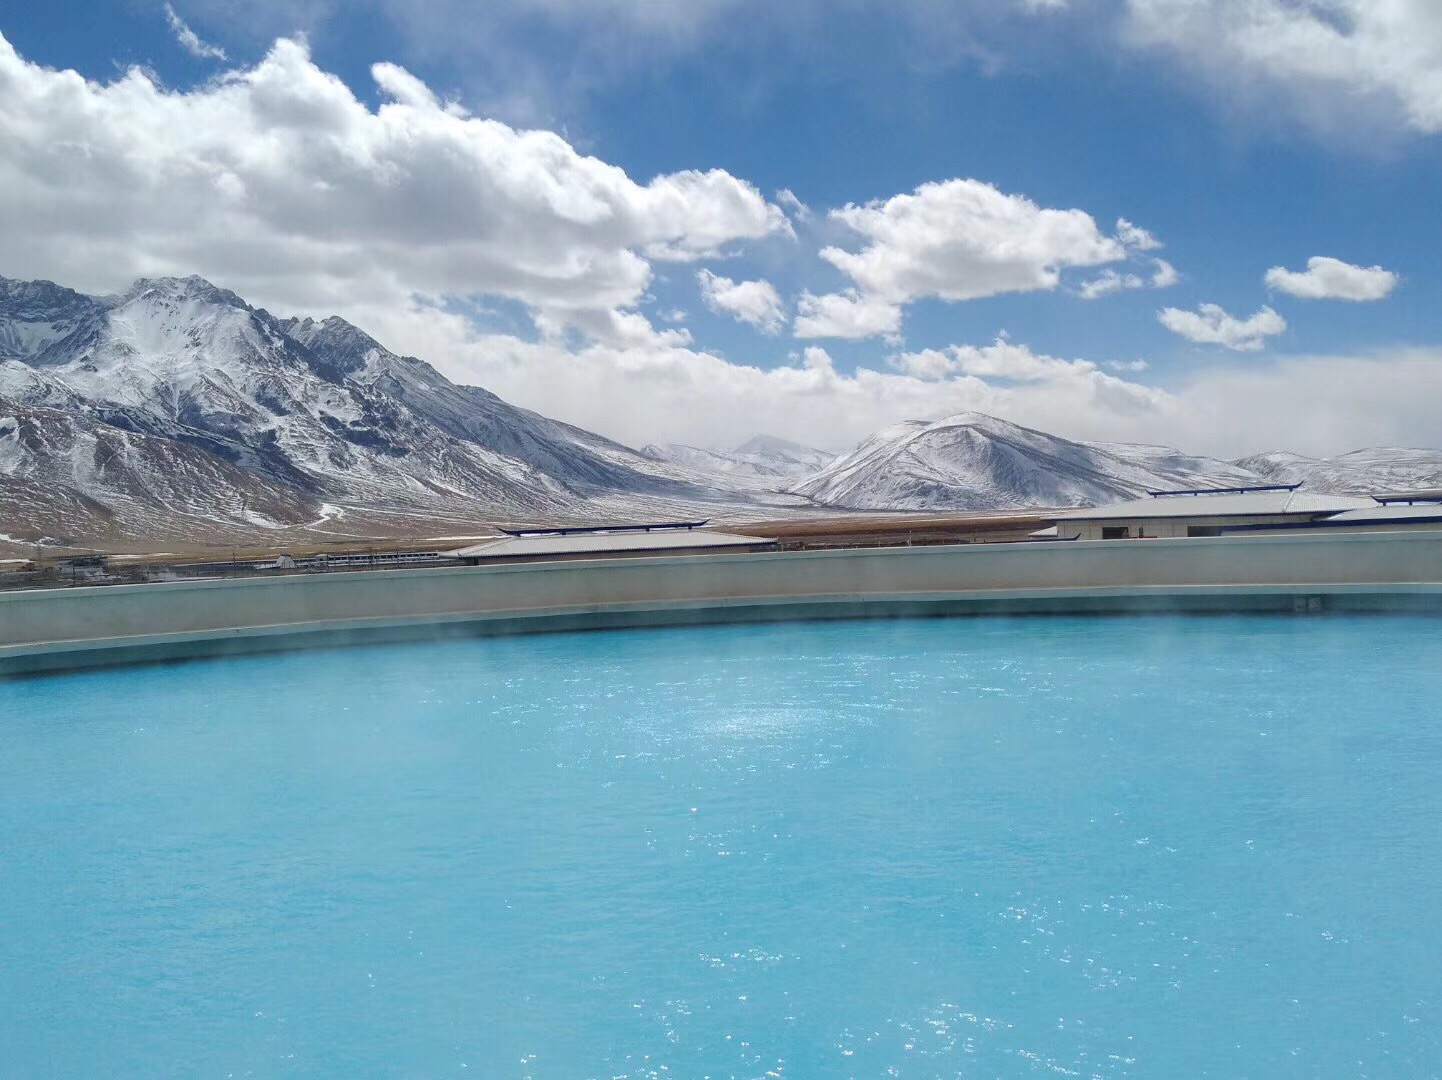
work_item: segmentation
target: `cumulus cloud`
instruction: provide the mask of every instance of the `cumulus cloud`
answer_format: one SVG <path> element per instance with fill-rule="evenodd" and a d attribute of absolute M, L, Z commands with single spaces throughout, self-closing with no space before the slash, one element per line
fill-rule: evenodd
<path fill-rule="evenodd" d="M 903 418 L 936 418 L 962 411 L 981 411 L 1072 438 L 1162 443 L 1229 458 L 1281 447 L 1309 454 L 1335 454 L 1367 445 L 1442 446 L 1435 403 L 1442 395 L 1442 349 L 1392 351 L 1373 356 L 1257 358 L 1244 366 L 1203 365 L 1164 390 L 1133 381 L 1142 360 L 1103 364 L 1107 372 L 1088 370 L 1087 363 L 1043 356 L 1033 363 L 1005 341 L 987 346 L 932 350 L 934 370 L 923 359 L 840 372 L 819 350 L 772 369 L 737 363 L 694 349 L 657 346 L 626 350 L 594 344 L 572 352 L 553 344 L 479 333 L 460 316 L 431 311 L 387 315 L 365 327 L 385 341 L 405 343 L 408 350 L 437 360 L 452 378 L 487 386 L 510 400 L 637 445 L 666 441 L 715 446 L 732 446 L 760 430 L 778 431 L 807 444 L 842 449 Z M 969 374 L 963 367 L 1009 372 L 1009 376 Z M 1046 378 L 1015 378 L 1034 369 L 1049 369 Z"/>
<path fill-rule="evenodd" d="M 1153 258 L 1153 268 L 1149 276 L 1145 277 L 1133 272 L 1121 273 L 1109 267 L 1094 277 L 1082 282 L 1076 289 L 1076 294 L 1084 299 L 1093 300 L 1118 292 L 1144 288 L 1167 288 L 1176 284 L 1180 278 L 1174 267 L 1164 259 Z"/>
<path fill-rule="evenodd" d="M 1062 270 L 1120 261 L 1139 251 L 1161 246 L 1150 233 L 1121 218 L 1116 237 L 1105 235 L 1085 211 L 1041 208 L 1024 196 L 1003 193 L 994 186 L 969 178 L 920 185 L 914 192 L 830 211 L 829 218 L 863 239 L 858 251 L 834 245 L 821 249 L 820 256 L 848 276 L 855 285 L 845 291 L 816 296 L 806 292 L 799 301 L 795 331 L 798 337 L 863 337 L 898 332 L 904 304 L 927 298 L 962 301 L 1015 292 L 1056 289 Z M 1111 273 L 1080 287 L 1084 296 L 1142 285 L 1141 279 Z"/>
<path fill-rule="evenodd" d="M 1196 312 L 1170 307 L 1163 309 L 1158 316 L 1160 322 L 1171 331 L 1194 342 L 1206 344 L 1217 344 L 1234 351 L 1256 351 L 1263 348 L 1266 338 L 1286 331 L 1287 325 L 1283 317 L 1268 306 L 1264 306 L 1252 316 L 1244 320 L 1236 319 L 1217 304 L 1202 304 Z"/>
<path fill-rule="evenodd" d="M 518 130 L 438 99 L 418 78 L 390 63 L 371 68 L 384 102 L 373 110 L 336 77 L 316 67 L 302 42 L 280 40 L 256 66 L 232 72 L 189 92 L 168 91 L 137 69 L 106 85 L 27 62 L 0 36 L 0 234 L 5 236 L 6 273 L 55 279 L 96 291 L 119 288 L 138 275 L 199 272 L 261 302 L 284 309 L 361 311 L 378 304 L 403 304 L 413 293 L 436 297 L 490 294 L 522 302 L 550 327 L 595 325 L 624 338 L 642 333 L 632 312 L 652 279 L 651 260 L 705 258 L 730 245 L 790 230 L 784 215 L 751 185 L 721 170 L 676 172 L 639 184 L 618 167 L 579 152 L 554 132 Z"/>
<path fill-rule="evenodd" d="M 1094 402 L 1103 402 L 1119 414 L 1165 410 L 1172 404 L 1170 394 L 1104 373 L 1096 363 L 1086 360 L 1068 360 L 1034 352 L 1029 346 L 1011 341 L 1003 336 L 986 346 L 959 345 L 894 355 L 888 361 L 892 367 L 922 381 L 941 381 L 961 376 L 984 380 L 994 387 L 998 384 L 1045 384 L 1055 392 L 1072 393 L 1084 390 Z M 1143 362 L 1140 368 L 1129 365 L 1108 365 L 1116 368 L 1134 371 L 1146 369 Z"/>
<path fill-rule="evenodd" d="M 373 108 L 313 63 L 302 44 L 280 41 L 260 63 L 187 92 L 167 91 L 138 71 L 105 84 L 26 63 L 0 38 L 0 222 L 6 275 L 51 278 L 97 292 L 123 287 L 136 275 L 200 272 L 277 311 L 346 315 L 392 347 L 433 361 L 450 375 L 565 420 L 635 443 L 675 441 L 731 446 L 759 430 L 775 430 L 814 445 L 841 447 L 899 419 L 977 410 L 1074 437 L 1179 442 L 1187 448 L 1236 454 L 1262 449 L 1257 439 L 1307 452 L 1334 452 L 1365 443 L 1442 443 L 1432 403 L 1442 391 L 1442 352 L 1257 363 L 1246 372 L 1204 371 L 1164 390 L 1112 375 L 1135 373 L 1142 361 L 1101 364 L 1050 357 L 1007 342 L 933 350 L 933 360 L 841 369 L 816 345 L 774 368 L 735 363 L 697 348 L 684 328 L 657 329 L 641 312 L 656 258 L 695 259 L 788 230 L 783 213 L 747 182 L 720 171 L 667 174 L 643 184 L 549 132 L 524 131 L 473 116 L 397 66 L 372 70 L 385 102 Z M 798 302 L 797 335 L 865 337 L 899 330 L 903 304 L 918 295 L 947 296 L 946 267 L 963 269 L 960 291 L 973 294 L 997 270 L 997 292 L 1053 287 L 1067 268 L 1131 260 L 1127 240 L 1104 236 L 1083 211 L 1044 211 L 1015 196 L 979 194 L 971 216 L 945 198 L 922 192 L 851 210 L 862 217 L 854 287 Z M 484 331 L 444 298 L 506 296 L 528 308 L 541 332 L 537 340 Z M 1019 246 L 984 243 L 975 217 Z M 911 236 L 929 222 L 941 237 Z"/>
<path fill-rule="evenodd" d="M 975 409 L 1081 437 L 1130 437 L 1148 413 L 1169 414 L 1176 405 L 1168 392 L 1135 384 L 1061 360 L 1051 376 L 1023 379 L 969 375 L 958 366 L 934 377 L 921 378 L 897 367 L 862 366 L 843 372 L 822 347 L 807 346 L 789 362 L 770 368 L 734 362 L 702 350 L 655 344 L 624 349 L 596 343 L 570 350 L 555 342 L 529 342 L 513 336 L 481 333 L 461 316 L 435 309 L 415 309 L 407 313 L 383 312 L 364 326 L 383 341 L 404 343 L 407 350 L 434 359 L 451 378 L 484 386 L 517 403 L 635 445 L 667 441 L 714 446 L 734 445 L 760 430 L 778 431 L 807 444 L 841 448 L 906 417 L 936 417 Z"/>
<path fill-rule="evenodd" d="M 866 240 L 859 252 L 828 246 L 820 255 L 850 277 L 863 292 L 897 304 L 927 297 L 965 301 L 1004 293 L 1054 289 L 1062 269 L 1114 262 L 1126 256 L 1123 242 L 1103 234 L 1092 217 L 1082 210 L 1043 209 L 1024 196 L 1006 194 L 989 184 L 969 179 L 923 184 L 912 193 L 832 211 L 830 216 Z"/>
<path fill-rule="evenodd" d="M 1270 287 L 1303 299 L 1335 299 L 1359 302 L 1380 300 L 1389 295 L 1398 283 L 1398 275 L 1379 266 L 1365 267 L 1353 265 L 1331 257 L 1317 256 L 1309 259 L 1306 271 L 1291 271 L 1279 266 L 1273 267 L 1266 272 L 1265 283 Z"/>
<path fill-rule="evenodd" d="M 769 334 L 779 333 L 785 324 L 787 316 L 785 306 L 773 285 L 765 279 L 737 282 L 702 268 L 696 276 L 703 300 L 712 311 L 730 315 Z"/>
<path fill-rule="evenodd" d="M 1124 218 L 1119 218 L 1116 225 L 1116 237 L 1127 248 L 1142 251 L 1148 251 L 1158 249 L 1164 245 L 1149 231 L 1136 225 Z"/>
<path fill-rule="evenodd" d="M 855 289 L 841 293 L 816 295 L 804 290 L 797 302 L 797 315 L 794 325 L 794 336 L 802 338 L 828 337 L 858 339 L 881 335 L 894 335 L 899 331 L 902 313 L 900 307 L 875 296 L 861 295 Z"/>
<path fill-rule="evenodd" d="M 806 369 L 814 371 L 834 372 L 834 362 L 831 356 L 824 348 L 816 346 L 807 346 L 802 353 L 802 363 Z"/>
<path fill-rule="evenodd" d="M 1085 299 L 1097 299 L 1116 292 L 1142 288 L 1147 282 L 1135 274 L 1121 274 L 1109 268 L 1097 276 L 1082 283 L 1077 289 L 1077 294 Z"/>
<path fill-rule="evenodd" d="M 178 43 L 193 56 L 202 59 L 213 59 L 224 61 L 228 58 L 223 48 L 204 42 L 179 15 L 171 4 L 167 2 L 164 6 L 164 10 L 168 24 Z"/>
<path fill-rule="evenodd" d="M 1205 71 L 1233 83 L 1236 75 L 1289 91 L 1303 106 L 1316 100 L 1318 92 L 1328 92 L 1330 97 L 1383 103 L 1408 126 L 1423 133 L 1442 132 L 1442 5 L 1433 0 L 1126 0 L 1131 41 L 1170 50 Z"/>

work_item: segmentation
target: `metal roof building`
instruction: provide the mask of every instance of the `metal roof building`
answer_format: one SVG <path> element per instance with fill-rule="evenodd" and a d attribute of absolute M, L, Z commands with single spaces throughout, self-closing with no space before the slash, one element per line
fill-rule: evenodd
<path fill-rule="evenodd" d="M 472 565 L 521 559 L 526 560 L 721 552 L 774 550 L 779 546 L 777 540 L 710 529 L 702 522 L 695 522 L 508 530 L 505 536 L 447 553 L 452 557 Z"/>
<path fill-rule="evenodd" d="M 1348 511 L 1379 508 L 1372 499 L 1309 493 L 1298 490 L 1299 484 L 1255 487 L 1152 492 L 1146 497 L 1111 505 L 1059 514 L 1059 536 L 1078 539 L 1109 539 L 1217 536 L 1238 526 L 1267 527 L 1309 523 Z"/>
<path fill-rule="evenodd" d="M 1390 501 L 1377 505 L 1344 511 L 1315 520 L 1296 522 L 1280 525 L 1234 525 L 1221 529 L 1224 534 L 1239 534 L 1246 535 L 1291 533 L 1298 530 L 1322 530 L 1350 532 L 1366 532 L 1388 530 L 1442 530 L 1442 496 L 1435 495 L 1429 499 L 1414 498 L 1398 503 Z"/>

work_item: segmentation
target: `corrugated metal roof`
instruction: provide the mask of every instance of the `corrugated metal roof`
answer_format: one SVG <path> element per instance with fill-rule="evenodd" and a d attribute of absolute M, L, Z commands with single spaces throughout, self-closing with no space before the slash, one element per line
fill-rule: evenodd
<path fill-rule="evenodd" d="M 1330 523 L 1354 523 L 1385 522 L 1403 520 L 1422 522 L 1429 521 L 1442 521 L 1442 505 L 1425 503 L 1416 505 L 1402 504 L 1392 504 L 1347 511 L 1329 517 L 1325 520 Z"/>
<path fill-rule="evenodd" d="M 1323 515 L 1376 506 L 1372 499 L 1367 499 L 1280 490 L 1233 494 L 1150 497 L 1094 508 L 1087 508 L 1058 515 L 1065 520 L 1094 520 L 1169 518 L 1295 515 Z"/>
<path fill-rule="evenodd" d="M 767 538 L 700 529 L 680 529 L 648 532 L 639 530 L 559 535 L 508 536 L 450 552 L 455 558 L 480 558 L 621 553 L 652 551 L 702 550 L 764 545 L 776 542 Z"/>

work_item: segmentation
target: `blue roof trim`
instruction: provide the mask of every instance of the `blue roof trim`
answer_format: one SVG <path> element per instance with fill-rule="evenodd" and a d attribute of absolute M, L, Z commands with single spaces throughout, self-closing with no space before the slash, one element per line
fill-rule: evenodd
<path fill-rule="evenodd" d="M 708 525 L 710 518 L 698 521 L 650 523 L 626 523 L 545 528 L 501 529 L 502 534 L 513 537 L 558 536 L 600 534 L 620 532 L 647 532 L 667 530 L 689 530 Z"/>
<path fill-rule="evenodd" d="M 1375 519 L 1371 521 L 1361 520 L 1336 521 L 1327 519 L 1305 522 L 1292 522 L 1276 524 L 1255 524 L 1228 526 L 1218 526 L 1221 533 L 1287 530 L 1304 530 L 1313 529 L 1382 526 L 1401 524 L 1415 524 L 1442 523 L 1442 507 L 1439 507 L 1439 512 L 1433 515 Z"/>
<path fill-rule="evenodd" d="M 1208 488 L 1146 491 L 1148 495 L 1154 498 L 1174 496 L 1186 496 L 1228 494 L 1241 494 L 1257 492 L 1282 491 L 1295 491 L 1303 485 L 1299 482 L 1291 485 L 1264 485 L 1218 488 Z"/>

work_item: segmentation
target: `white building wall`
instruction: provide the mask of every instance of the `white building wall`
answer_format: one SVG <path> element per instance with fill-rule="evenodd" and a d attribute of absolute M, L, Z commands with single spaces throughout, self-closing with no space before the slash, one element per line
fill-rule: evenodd
<path fill-rule="evenodd" d="M 1115 519 L 1076 521 L 1062 519 L 1059 523 L 1060 536 L 1075 536 L 1083 540 L 1099 540 L 1103 538 L 1103 528 L 1123 527 L 1127 529 L 1127 539 L 1187 538 L 1189 527 L 1222 527 L 1239 525 L 1272 524 L 1278 525 L 1310 520 L 1314 515 L 1270 515 L 1217 517 L 1200 515 L 1183 517 Z"/>

